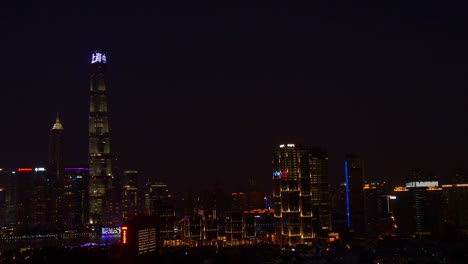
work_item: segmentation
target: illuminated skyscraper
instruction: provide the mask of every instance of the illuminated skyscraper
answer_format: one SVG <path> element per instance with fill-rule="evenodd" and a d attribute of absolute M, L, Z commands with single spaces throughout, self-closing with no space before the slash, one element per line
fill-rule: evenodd
<path fill-rule="evenodd" d="M 90 99 L 89 122 L 89 175 L 90 179 L 89 184 L 89 223 L 96 225 L 106 225 L 108 220 L 105 216 L 104 211 L 106 200 L 106 192 L 111 189 L 112 170 L 110 152 L 110 144 L 108 114 L 106 78 L 105 77 L 107 60 L 105 54 L 95 51 L 92 55 L 91 65 L 94 67 L 90 77 Z"/>
<path fill-rule="evenodd" d="M 273 197 L 275 216 L 275 225 L 277 237 L 282 241 L 278 243 L 293 245 L 299 243 L 308 243 L 314 238 L 318 236 L 326 235 L 331 228 L 330 196 L 328 170 L 328 160 L 327 153 L 315 148 L 310 149 L 294 144 L 283 144 L 274 150 L 272 163 L 273 165 L 273 180 L 274 184 Z"/>
<path fill-rule="evenodd" d="M 346 193 L 346 209 L 347 225 L 348 229 L 353 230 L 359 234 L 363 234 L 365 231 L 364 206 L 364 190 L 365 168 L 363 160 L 353 155 L 347 155 L 345 162 L 345 171 Z"/>

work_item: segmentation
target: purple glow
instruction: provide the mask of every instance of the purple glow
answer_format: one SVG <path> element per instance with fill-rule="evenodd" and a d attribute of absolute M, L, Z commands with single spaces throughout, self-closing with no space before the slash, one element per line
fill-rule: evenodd
<path fill-rule="evenodd" d="M 88 168 L 64 168 L 65 171 L 88 171 Z"/>

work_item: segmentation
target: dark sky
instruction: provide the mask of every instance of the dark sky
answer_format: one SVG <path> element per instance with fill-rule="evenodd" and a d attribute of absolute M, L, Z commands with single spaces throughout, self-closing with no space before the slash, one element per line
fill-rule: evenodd
<path fill-rule="evenodd" d="M 36 1 L 30 6 L 9 1 L 0 8 L 1 47 L 0 76 L 1 97 L 0 166 L 7 167 L 41 164 L 47 160 L 48 134 L 59 111 L 66 134 L 66 166 L 86 164 L 88 146 L 87 137 L 89 76 L 91 52 L 96 48 L 107 54 L 108 62 L 108 87 L 112 152 L 121 169 L 138 169 L 143 176 L 163 178 L 177 195 L 191 187 L 196 190 L 211 188 L 217 179 L 222 181 L 227 191 L 243 190 L 249 176 L 255 176 L 263 191 L 271 190 L 271 156 L 273 147 L 281 143 L 300 143 L 308 147 L 321 147 L 329 153 L 331 183 L 336 185 L 343 177 L 342 162 L 346 153 L 352 152 L 366 159 L 368 177 L 401 181 L 411 169 L 418 167 L 446 179 L 457 168 L 466 169 L 468 143 L 466 63 L 467 33 L 466 8 L 443 1 L 393 1 L 387 5 L 370 1 L 357 4 L 322 0 L 300 6 L 290 1 L 269 1 L 221 6 L 220 1 L 153 1 L 152 5 L 128 4 L 78 1 L 49 4 L 45 1 Z"/>

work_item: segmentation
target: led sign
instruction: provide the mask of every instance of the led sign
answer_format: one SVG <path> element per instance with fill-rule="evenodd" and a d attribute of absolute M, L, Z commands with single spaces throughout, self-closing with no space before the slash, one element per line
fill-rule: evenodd
<path fill-rule="evenodd" d="M 282 173 L 280 172 L 282 171 L 275 171 L 274 170 L 273 175 L 275 178 L 280 177 Z"/>
<path fill-rule="evenodd" d="M 18 172 L 29 172 L 33 171 L 33 168 L 18 168 Z"/>
<path fill-rule="evenodd" d="M 115 228 L 111 228 L 103 227 L 101 229 L 101 234 L 104 236 L 117 235 L 121 233 L 121 228 L 119 227 Z"/>
<path fill-rule="evenodd" d="M 438 181 L 418 181 L 416 182 L 408 182 L 406 183 L 406 187 L 425 187 L 438 186 Z"/>
<path fill-rule="evenodd" d="M 98 63 L 106 63 L 106 58 L 105 54 L 97 52 L 96 52 L 92 54 L 92 57 L 91 64 Z"/>
<path fill-rule="evenodd" d="M 127 244 L 127 228 L 126 226 L 122 226 L 122 244 Z"/>

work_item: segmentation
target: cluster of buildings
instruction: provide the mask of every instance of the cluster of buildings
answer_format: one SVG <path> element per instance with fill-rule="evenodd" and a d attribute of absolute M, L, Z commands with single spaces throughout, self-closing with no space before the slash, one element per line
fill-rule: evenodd
<path fill-rule="evenodd" d="M 156 251 L 165 246 L 228 246 L 252 244 L 266 242 L 284 246 L 311 245 L 316 241 L 333 241 L 340 238 L 398 236 L 403 237 L 424 236 L 442 236 L 450 234 L 462 234 L 468 230 L 468 181 L 462 173 L 457 174 L 452 183 L 441 184 L 437 179 L 424 176 L 421 171 L 412 172 L 405 186 L 392 187 L 385 182 L 374 182 L 367 179 L 364 160 L 354 155 L 348 155 L 344 160 L 343 181 L 335 191 L 330 188 L 327 153 L 319 148 L 308 148 L 298 144 L 282 144 L 274 148 L 272 155 L 272 174 L 273 190 L 269 193 L 258 192 L 254 177 L 250 178 L 248 191 L 227 195 L 219 182 L 211 190 L 200 192 L 190 192 L 184 199 L 174 200 L 164 182 L 143 181 L 136 170 L 118 171 L 113 167 L 110 148 L 109 125 L 107 110 L 106 67 L 107 60 L 104 54 L 95 51 L 92 56 L 92 68 L 90 90 L 89 127 L 89 163 L 75 168 L 64 167 L 63 155 L 64 145 L 64 129 L 58 116 L 50 132 L 49 157 L 48 164 L 42 167 L 0 168 L 0 235 L 31 233 L 74 232 L 93 229 L 114 230 L 121 236 L 121 243 L 139 254 Z"/>

